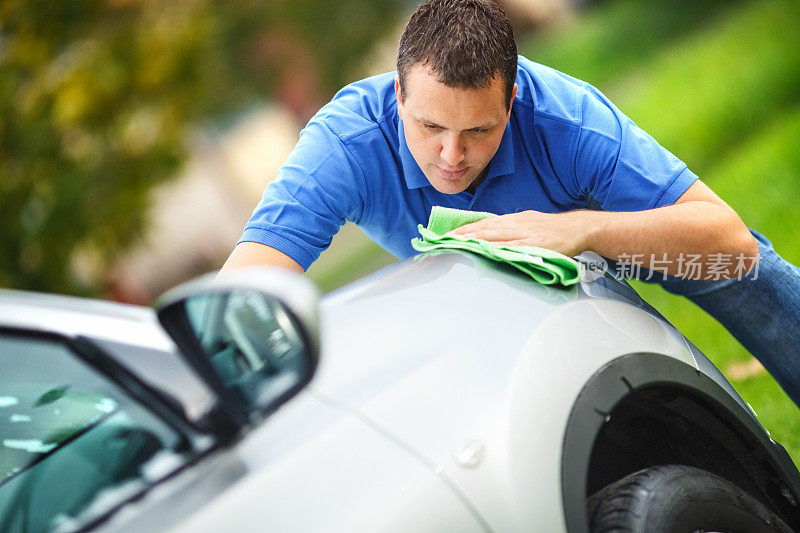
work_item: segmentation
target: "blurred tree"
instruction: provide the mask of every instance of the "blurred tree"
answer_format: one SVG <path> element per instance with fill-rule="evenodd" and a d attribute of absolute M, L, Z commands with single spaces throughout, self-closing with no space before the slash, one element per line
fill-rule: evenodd
<path fill-rule="evenodd" d="M 404 5 L 396 0 L 314 0 L 227 1 L 219 0 L 63 0 L 4 0 L 0 5 L 0 286 L 84 294 L 96 293 L 97 287 L 74 278 L 72 264 L 77 249 L 101 270 L 142 232 L 151 187 L 173 175 L 186 153 L 182 141 L 187 124 L 222 117 L 273 94 L 285 102 L 303 119 L 340 86 L 371 43 L 395 23 Z"/>

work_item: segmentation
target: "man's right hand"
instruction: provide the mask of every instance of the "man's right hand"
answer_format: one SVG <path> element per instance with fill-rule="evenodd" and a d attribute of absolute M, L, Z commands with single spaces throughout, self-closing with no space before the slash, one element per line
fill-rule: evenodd
<path fill-rule="evenodd" d="M 255 265 L 272 266 L 286 268 L 300 273 L 304 272 L 303 268 L 291 258 L 285 254 L 271 247 L 262 244 L 251 242 L 240 242 L 235 248 L 219 272 L 219 276 L 236 269 Z"/>

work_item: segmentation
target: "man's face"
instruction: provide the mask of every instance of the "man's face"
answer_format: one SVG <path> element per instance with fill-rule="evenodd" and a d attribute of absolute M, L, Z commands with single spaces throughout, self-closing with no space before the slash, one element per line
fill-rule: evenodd
<path fill-rule="evenodd" d="M 405 82 L 406 87 L 405 101 L 400 94 L 399 79 L 394 80 L 398 104 L 398 111 L 403 123 L 406 142 L 409 150 L 432 186 L 441 193 L 454 194 L 464 191 L 476 180 L 483 179 L 485 170 L 500 144 L 510 113 L 506 106 L 504 81 L 496 76 L 487 88 L 467 89 L 449 87 L 437 81 L 436 76 L 427 66 L 418 64 L 409 69 Z M 512 97 L 512 102 L 517 89 L 515 84 Z"/>

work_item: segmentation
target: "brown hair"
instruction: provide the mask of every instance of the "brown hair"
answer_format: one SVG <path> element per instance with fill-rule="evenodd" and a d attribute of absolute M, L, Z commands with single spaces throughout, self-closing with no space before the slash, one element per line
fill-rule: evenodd
<path fill-rule="evenodd" d="M 497 75 L 505 82 L 506 106 L 510 102 L 517 71 L 517 49 L 510 20 L 504 10 L 494 0 L 427 0 L 412 14 L 399 42 L 397 64 L 401 93 L 405 97 L 405 79 L 409 69 L 416 64 L 428 65 L 438 77 L 438 81 L 448 86 L 469 89 L 487 87 Z"/>

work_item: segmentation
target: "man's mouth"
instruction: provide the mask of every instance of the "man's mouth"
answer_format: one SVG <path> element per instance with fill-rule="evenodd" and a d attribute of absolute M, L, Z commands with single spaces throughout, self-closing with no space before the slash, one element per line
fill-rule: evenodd
<path fill-rule="evenodd" d="M 436 166 L 437 171 L 439 172 L 440 176 L 446 180 L 458 180 L 468 171 L 469 167 L 464 168 L 459 170 L 446 170 L 440 167 Z"/>

